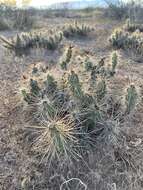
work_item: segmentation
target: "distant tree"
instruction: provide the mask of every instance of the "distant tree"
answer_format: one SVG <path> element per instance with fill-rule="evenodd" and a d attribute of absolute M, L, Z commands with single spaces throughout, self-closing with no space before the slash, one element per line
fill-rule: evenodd
<path fill-rule="evenodd" d="M 3 4 L 9 6 L 16 6 L 17 1 L 15 0 L 0 0 L 0 4 Z"/>
<path fill-rule="evenodd" d="M 23 2 L 21 2 L 23 7 L 24 7 L 28 6 L 31 2 L 33 0 L 20 0 Z"/>

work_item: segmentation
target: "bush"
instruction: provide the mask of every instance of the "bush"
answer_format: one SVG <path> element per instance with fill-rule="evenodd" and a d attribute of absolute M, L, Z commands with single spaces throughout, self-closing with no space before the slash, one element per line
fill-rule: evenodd
<path fill-rule="evenodd" d="M 13 27 L 20 30 L 25 30 L 30 29 L 34 26 L 35 22 L 35 21 L 34 17 L 31 16 L 29 11 L 27 10 L 17 10 L 15 13 L 14 22 Z"/>
<path fill-rule="evenodd" d="M 128 3 L 126 3 L 121 0 L 115 1 L 105 0 L 106 4 L 107 2 L 108 8 L 106 10 L 105 14 L 107 14 L 105 15 L 114 18 L 112 19 L 117 19 L 119 20 L 124 19 L 128 17 L 128 12 L 129 8 L 127 4 Z"/>

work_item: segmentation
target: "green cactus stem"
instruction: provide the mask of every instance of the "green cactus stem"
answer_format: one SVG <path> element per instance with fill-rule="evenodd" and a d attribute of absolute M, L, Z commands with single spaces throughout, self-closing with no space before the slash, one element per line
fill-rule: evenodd
<path fill-rule="evenodd" d="M 131 86 L 127 89 L 126 102 L 126 113 L 128 114 L 134 109 L 137 102 L 137 93 L 136 89 L 134 85 L 129 85 Z"/>
<path fill-rule="evenodd" d="M 79 81 L 78 75 L 73 71 L 71 71 L 71 73 L 68 77 L 68 82 L 70 86 L 71 91 L 72 91 L 74 96 L 79 98 L 83 97 L 83 93 L 81 89 L 81 85 Z"/>

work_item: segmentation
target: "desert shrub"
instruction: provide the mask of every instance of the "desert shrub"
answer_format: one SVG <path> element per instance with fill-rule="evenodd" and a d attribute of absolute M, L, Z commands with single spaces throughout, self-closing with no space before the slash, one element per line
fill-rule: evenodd
<path fill-rule="evenodd" d="M 6 30 L 10 29 L 10 26 L 7 20 L 2 17 L 0 17 L 0 32 L 2 30 Z"/>
<path fill-rule="evenodd" d="M 74 24 L 70 24 L 70 25 L 64 27 L 63 30 L 63 35 L 68 38 L 71 37 L 82 36 L 80 37 L 84 36 L 87 36 L 89 32 L 90 32 L 94 29 L 90 27 L 85 25 L 86 24 L 83 24 L 81 25 L 76 22 Z"/>
<path fill-rule="evenodd" d="M 38 33 L 34 32 L 36 33 L 25 33 L 17 34 L 14 38 L 10 39 L 9 40 L 1 36 L 0 38 L 4 43 L 4 47 L 13 52 L 18 56 L 24 55 L 28 54 L 30 49 L 33 48 L 42 48 L 50 50 L 55 50 L 58 46 L 62 39 L 62 35 L 61 33 L 53 35 L 49 35 L 49 36 L 46 34 Z"/>
<path fill-rule="evenodd" d="M 128 12 L 129 8 L 127 4 L 128 3 L 126 3 L 121 0 L 114 1 L 106 0 L 104 1 L 107 3 L 108 7 L 105 12 L 106 16 L 113 17 L 111 18 L 120 20 L 128 17 Z"/>
<path fill-rule="evenodd" d="M 14 20 L 13 18 L 14 22 L 13 27 L 17 29 L 22 30 L 30 29 L 34 26 L 35 22 L 34 16 L 33 18 L 31 15 L 30 15 L 28 10 L 22 10 L 20 9 L 15 12 Z"/>
<path fill-rule="evenodd" d="M 23 100 L 26 116 L 29 114 L 32 119 L 32 124 L 28 124 L 28 127 L 25 128 L 26 134 L 30 137 L 32 145 L 32 150 L 39 155 L 48 159 L 52 160 L 57 158 L 59 160 L 63 158 L 63 157 L 68 159 L 73 158 L 80 158 L 82 154 L 90 147 L 93 147 L 94 142 L 98 136 L 106 135 L 107 127 L 99 124 L 106 122 L 109 118 L 114 116 L 119 112 L 117 104 L 113 105 L 114 94 L 111 95 L 111 88 L 109 91 L 108 83 L 110 80 L 110 74 L 104 57 L 99 62 L 94 64 L 90 70 L 85 71 L 84 62 L 78 69 L 76 63 L 70 62 L 71 67 L 68 66 L 60 69 L 59 65 L 57 64 L 56 68 L 49 70 L 42 65 L 36 65 L 31 69 L 29 71 L 21 85 Z M 132 90 L 128 89 L 124 104 L 126 105 L 119 111 L 122 111 L 122 116 L 125 117 L 136 105 L 137 100 L 134 93 L 135 87 Z M 111 71 L 114 72 L 117 65 L 117 55 L 113 52 L 112 59 L 112 66 Z M 70 53 L 69 59 L 64 59 L 69 63 L 72 58 Z M 70 48 L 69 46 L 64 53 L 66 56 Z M 83 83 L 86 79 L 87 82 Z M 113 76 L 116 76 L 115 72 Z M 112 97 L 112 101 L 108 101 L 111 99 Z M 110 128 L 108 132 L 111 132 Z M 76 54 L 73 55 L 75 58 Z"/>

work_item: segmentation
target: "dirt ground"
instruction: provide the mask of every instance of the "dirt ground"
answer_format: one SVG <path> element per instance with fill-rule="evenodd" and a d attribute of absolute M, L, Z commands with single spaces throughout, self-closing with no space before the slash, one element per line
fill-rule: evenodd
<path fill-rule="evenodd" d="M 142 104 L 138 105 L 134 114 L 125 121 L 125 130 L 128 134 L 129 138 L 128 143 L 128 147 L 136 162 L 136 167 L 129 170 L 119 163 L 113 158 L 113 151 L 109 149 L 108 144 L 101 148 L 99 144 L 96 152 L 92 152 L 86 157 L 86 161 L 76 161 L 74 165 L 70 162 L 68 167 L 54 163 L 52 169 L 49 169 L 48 164 L 40 163 L 36 156 L 31 153 L 28 145 L 27 139 L 24 139 L 21 131 L 21 127 L 23 125 L 23 110 L 21 106 L 21 99 L 19 92 L 20 81 L 23 74 L 31 64 L 41 62 L 47 64 L 52 61 L 57 62 L 61 54 L 61 50 L 60 48 L 54 52 L 33 51 L 30 56 L 21 58 L 16 57 L 5 51 L 5 50 L 0 43 L 0 190 L 54 190 L 73 189 L 83 190 L 87 188 L 81 184 L 79 185 L 79 179 L 86 185 L 88 190 L 139 190 L 143 189 L 143 151 L 143 109 Z M 109 62 L 112 49 L 109 45 L 108 40 L 113 30 L 122 24 L 117 21 L 109 20 L 98 20 L 95 18 L 84 18 L 79 20 L 79 22 L 83 22 L 93 26 L 95 30 L 91 35 L 84 39 L 79 39 L 75 38 L 68 40 L 64 39 L 61 46 L 62 47 L 65 43 L 72 44 L 77 48 L 84 50 L 89 51 L 98 62 L 103 57 L 105 57 L 107 62 Z M 143 87 L 143 62 L 137 63 L 132 57 L 121 50 L 118 51 L 120 59 L 116 77 L 111 83 L 116 84 L 115 92 L 122 94 L 124 90 L 125 85 L 132 83 L 139 87 L 139 92 Z M 61 27 L 61 24 L 69 23 L 74 20 L 70 18 L 56 18 L 54 19 L 45 19 L 42 29 L 55 28 Z M 74 178 L 75 178 L 71 188 L 60 188 L 63 181 Z M 6 31 L 0 33 L 6 37 L 10 37 L 15 35 L 18 31 Z M 131 145 L 137 143 L 135 149 Z M 42 25 L 41 21 L 38 22 Z M 143 97 L 143 91 L 141 95 Z"/>

